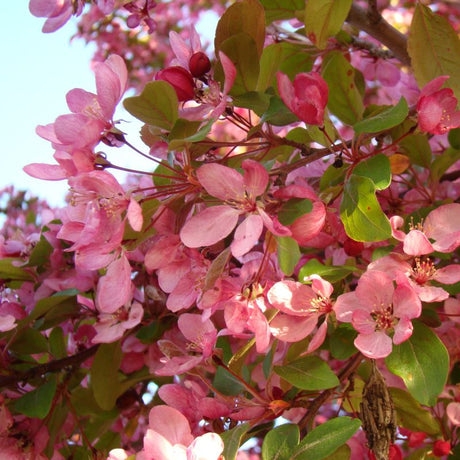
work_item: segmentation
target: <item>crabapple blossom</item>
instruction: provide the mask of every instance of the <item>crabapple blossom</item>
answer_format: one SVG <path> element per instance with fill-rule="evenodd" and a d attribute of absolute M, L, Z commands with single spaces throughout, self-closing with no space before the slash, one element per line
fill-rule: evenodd
<path fill-rule="evenodd" d="M 436 78 L 426 85 L 422 90 L 416 108 L 418 116 L 419 127 L 421 131 L 433 134 L 443 134 L 452 129 L 460 126 L 460 111 L 456 110 L 457 100 L 451 88 L 442 88 L 443 84 L 449 79 L 449 76 L 445 75 Z"/>
<path fill-rule="evenodd" d="M 358 337 L 354 341 L 355 346 L 367 357 L 375 359 L 384 358 L 392 352 L 392 341 L 396 346 L 408 339 L 412 334 L 413 327 L 411 320 L 420 316 L 421 312 L 421 303 L 415 292 L 410 286 L 408 282 L 397 284 L 396 289 L 393 285 L 393 280 L 384 272 L 376 270 L 369 270 L 362 275 L 355 291 L 343 294 L 338 297 L 334 307 L 338 320 L 344 322 L 351 322 L 358 333 Z"/>
<path fill-rule="evenodd" d="M 322 77 L 317 72 L 303 73 L 297 74 L 292 84 L 288 76 L 280 72 L 277 73 L 278 89 L 279 93 L 283 101 L 290 110 L 301 120 L 310 125 L 318 125 L 322 126 L 324 123 L 324 112 L 328 99 L 328 86 Z"/>

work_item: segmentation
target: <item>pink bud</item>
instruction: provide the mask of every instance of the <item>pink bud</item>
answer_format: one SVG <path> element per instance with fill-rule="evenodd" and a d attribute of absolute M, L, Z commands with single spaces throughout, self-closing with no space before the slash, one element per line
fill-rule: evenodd
<path fill-rule="evenodd" d="M 199 52 L 194 53 L 191 57 L 189 61 L 189 68 L 191 73 L 194 77 L 199 78 L 208 72 L 211 68 L 211 62 L 204 52 L 199 51 Z"/>
<path fill-rule="evenodd" d="M 179 101 L 186 101 L 190 100 L 194 98 L 194 82 L 191 73 L 182 67 L 178 66 L 173 66 L 162 70 L 157 73 L 155 79 L 165 81 L 171 85 L 174 89 L 177 95 Z"/>

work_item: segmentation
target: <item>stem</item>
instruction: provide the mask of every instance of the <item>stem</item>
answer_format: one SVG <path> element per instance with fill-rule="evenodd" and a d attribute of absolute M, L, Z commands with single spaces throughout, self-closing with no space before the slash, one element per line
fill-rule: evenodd
<path fill-rule="evenodd" d="M 0 388 L 6 387 L 21 382 L 26 382 L 50 372 L 59 372 L 70 366 L 72 367 L 81 365 L 85 361 L 96 353 L 100 345 L 95 345 L 86 349 L 81 352 L 71 356 L 57 360 L 50 361 L 50 362 L 33 367 L 19 374 L 13 375 L 0 376 Z"/>
<path fill-rule="evenodd" d="M 365 32 L 379 41 L 391 50 L 395 56 L 403 64 L 407 66 L 411 65 L 410 57 L 407 51 L 407 37 L 401 33 L 387 22 L 372 6 L 367 12 L 364 9 L 353 3 L 346 21 L 352 25 Z"/>

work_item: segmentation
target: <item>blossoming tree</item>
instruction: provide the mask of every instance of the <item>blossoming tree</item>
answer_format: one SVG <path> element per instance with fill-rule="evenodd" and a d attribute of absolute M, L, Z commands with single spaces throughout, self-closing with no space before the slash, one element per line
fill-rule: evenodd
<path fill-rule="evenodd" d="M 65 25 L 72 15 L 79 18 L 76 36 L 97 45 L 93 64 L 96 92 L 72 88 L 66 96 L 70 113 L 37 128 L 37 134 L 49 141 L 54 162 L 25 165 L 25 172 L 42 180 L 66 180 L 70 188 L 66 206 L 58 210 L 11 188 L 1 191 L 5 221 L 0 238 L 1 301 L 0 306 L 0 458 L 16 459 L 273 460 L 444 458 L 460 456 L 460 265 L 460 110 L 460 9 L 457 1 L 248 0 L 207 2 L 202 0 L 30 0 L 30 13 L 45 20 L 42 32 L 50 33 Z M 143 125 L 138 135 L 145 146 L 138 149 L 115 114 L 120 104 Z M 152 165 L 144 170 L 118 166 L 111 154 L 122 146 L 128 155 L 145 157 Z M 212 45 L 193 26 L 206 21 L 211 11 L 219 18 Z M 131 173 L 122 185 L 111 172 L 119 168 Z"/>

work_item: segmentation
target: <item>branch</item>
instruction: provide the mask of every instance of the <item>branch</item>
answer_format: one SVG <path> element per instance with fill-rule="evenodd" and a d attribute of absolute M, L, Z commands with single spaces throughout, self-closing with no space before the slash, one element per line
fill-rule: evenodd
<path fill-rule="evenodd" d="M 25 382 L 50 372 L 57 372 L 61 371 L 67 367 L 74 367 L 80 365 L 89 358 L 95 354 L 99 347 L 99 345 L 95 345 L 86 349 L 81 352 L 71 356 L 57 360 L 50 361 L 50 362 L 33 367 L 24 372 L 13 375 L 0 376 L 0 388 L 6 387 L 21 382 Z"/>
<path fill-rule="evenodd" d="M 407 37 L 392 26 L 379 14 L 376 14 L 375 9 L 371 8 L 367 11 L 353 3 L 346 21 L 350 24 L 366 33 L 379 41 L 391 50 L 397 59 L 404 65 L 411 66 L 411 61 L 407 49 Z"/>

